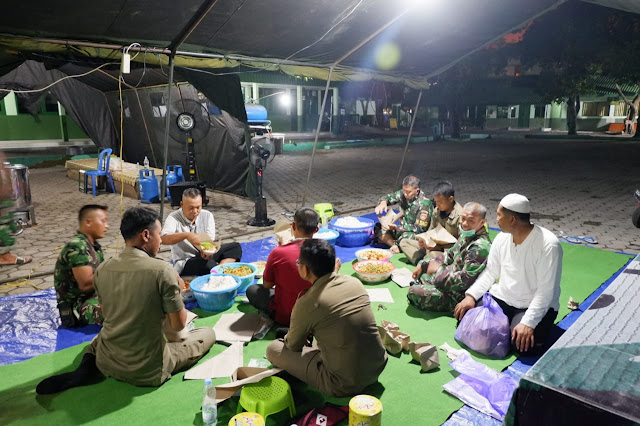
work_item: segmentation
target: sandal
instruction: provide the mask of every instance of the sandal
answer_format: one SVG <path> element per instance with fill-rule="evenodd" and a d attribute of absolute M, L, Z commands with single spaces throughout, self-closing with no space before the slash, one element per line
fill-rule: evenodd
<path fill-rule="evenodd" d="M 15 262 L 11 263 L 4 263 L 0 264 L 0 266 L 20 265 L 31 263 L 33 259 L 30 257 L 24 257 L 16 256 Z"/>

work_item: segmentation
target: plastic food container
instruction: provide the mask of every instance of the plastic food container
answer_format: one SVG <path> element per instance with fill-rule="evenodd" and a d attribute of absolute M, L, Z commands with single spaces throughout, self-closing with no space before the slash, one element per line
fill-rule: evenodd
<path fill-rule="evenodd" d="M 322 239 L 326 240 L 332 244 L 335 245 L 338 238 L 339 238 L 340 234 L 338 231 L 331 229 L 319 229 L 319 231 L 313 235 L 314 240 L 315 239 Z"/>
<path fill-rule="evenodd" d="M 356 217 L 361 222 L 367 223 L 367 225 L 362 227 L 354 228 L 341 227 L 336 225 L 336 221 L 340 218 L 336 218 L 330 221 L 329 228 L 339 232 L 339 236 L 335 244 L 345 247 L 354 247 L 365 246 L 373 235 L 374 221 L 363 217 Z"/>
<path fill-rule="evenodd" d="M 358 260 L 362 261 L 363 260 L 388 260 L 392 255 L 391 250 L 372 248 L 365 248 L 367 249 L 362 249 L 355 252 L 355 256 L 356 256 Z M 370 254 L 374 254 L 374 257 L 370 256 Z"/>
<path fill-rule="evenodd" d="M 349 403 L 349 426 L 358 426 L 362 425 L 375 426 L 381 426 L 382 403 L 375 397 L 367 395 L 359 395 L 352 398 Z"/>
<path fill-rule="evenodd" d="M 234 303 L 240 284 L 240 279 L 236 276 L 228 274 L 217 274 L 220 275 L 229 275 L 236 281 L 237 285 L 236 287 L 230 289 L 209 291 L 207 290 L 203 290 L 203 286 L 209 282 L 210 274 L 201 276 L 191 281 L 190 287 L 200 307 L 204 310 L 210 312 L 221 312 L 230 308 Z"/>
<path fill-rule="evenodd" d="M 395 268 L 394 264 L 388 261 L 368 260 L 365 260 L 357 262 L 353 265 L 353 268 L 362 282 L 369 283 L 378 283 L 386 280 L 390 278 L 392 272 Z M 370 265 L 368 264 L 387 266 L 389 271 L 382 273 L 373 273 L 363 272 L 362 269 L 365 265 Z"/>
<path fill-rule="evenodd" d="M 253 412 L 243 412 L 232 417 L 229 422 L 227 426 L 264 426 L 265 422 L 263 418 L 260 414 Z"/>
<path fill-rule="evenodd" d="M 236 268 L 242 266 L 246 266 L 251 269 L 252 273 L 246 276 L 238 277 L 240 280 L 240 286 L 238 289 L 238 293 L 246 292 L 246 289 L 253 283 L 258 269 L 251 263 L 234 262 L 215 266 L 211 271 L 212 274 L 217 273 L 221 273 L 226 274 L 229 269 Z"/>

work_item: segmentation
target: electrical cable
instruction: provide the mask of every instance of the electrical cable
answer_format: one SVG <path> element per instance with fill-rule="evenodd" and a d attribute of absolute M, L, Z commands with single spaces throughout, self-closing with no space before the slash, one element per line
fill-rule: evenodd
<path fill-rule="evenodd" d="M 311 44 L 300 49 L 278 63 L 275 65 L 280 65 L 284 61 L 291 59 L 292 57 L 305 50 L 312 47 L 316 44 L 322 40 L 332 31 L 339 25 L 356 11 L 358 7 L 362 4 L 364 0 L 360 0 L 346 15 L 324 33 L 321 37 Z"/>
<path fill-rule="evenodd" d="M 108 65 L 113 65 L 118 63 L 109 62 L 111 63 L 106 63 L 101 65 L 96 68 L 84 73 L 75 75 L 68 75 L 59 79 L 44 87 L 39 89 L 25 90 L 15 90 L 0 88 L 0 91 L 4 92 L 25 93 L 34 93 L 44 91 L 48 89 L 58 83 L 64 80 L 72 78 L 77 78 L 85 76 L 94 72 Z"/>

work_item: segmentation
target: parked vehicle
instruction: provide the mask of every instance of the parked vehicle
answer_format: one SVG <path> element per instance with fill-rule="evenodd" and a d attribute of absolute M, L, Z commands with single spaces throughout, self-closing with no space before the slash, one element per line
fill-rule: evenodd
<path fill-rule="evenodd" d="M 638 206 L 634 212 L 632 216 L 632 222 L 635 227 L 640 228 L 640 190 L 636 189 L 634 195 L 638 203 Z"/>

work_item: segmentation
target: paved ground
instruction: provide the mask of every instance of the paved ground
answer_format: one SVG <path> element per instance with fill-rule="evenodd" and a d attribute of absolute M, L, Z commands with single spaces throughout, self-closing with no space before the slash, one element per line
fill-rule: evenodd
<path fill-rule="evenodd" d="M 596 237 L 602 249 L 639 253 L 640 230 L 633 227 L 630 218 L 637 205 L 632 195 L 640 180 L 634 173 L 640 165 L 639 144 L 630 141 L 520 140 L 438 142 L 410 146 L 401 176 L 412 173 L 423 179 L 423 187 L 429 192 L 438 180 L 449 179 L 456 187 L 456 198 L 461 202 L 478 201 L 489 207 L 489 226 L 497 226 L 495 210 L 501 197 L 510 192 L 519 192 L 531 198 L 534 221 L 556 232 Z M 119 195 L 101 193 L 97 198 L 78 192 L 77 182 L 67 178 L 62 167 L 31 170 L 31 189 L 39 225 L 25 230 L 13 252 L 34 257 L 34 263 L 22 266 L 3 266 L 0 270 L 0 296 L 34 291 L 52 286 L 52 271 L 59 248 L 75 234 L 77 210 L 84 204 L 97 202 L 109 205 L 111 231 L 102 242 L 108 258 L 124 245 L 118 231 L 121 203 Z M 307 205 L 319 202 L 332 202 L 341 212 L 366 213 L 371 211 L 379 196 L 393 190 L 403 151 L 401 146 L 318 151 L 316 155 Z M 270 217 L 277 218 L 301 205 L 310 157 L 310 151 L 279 156 L 265 170 L 265 194 L 268 198 Z M 211 193 L 212 202 L 209 207 L 214 212 L 219 234 L 227 241 L 249 241 L 272 235 L 272 231 L 246 226 L 246 220 L 253 216 L 253 202 L 230 194 Z M 123 210 L 139 202 L 125 197 L 122 202 Z M 166 258 L 168 253 L 165 248 L 160 256 Z"/>

